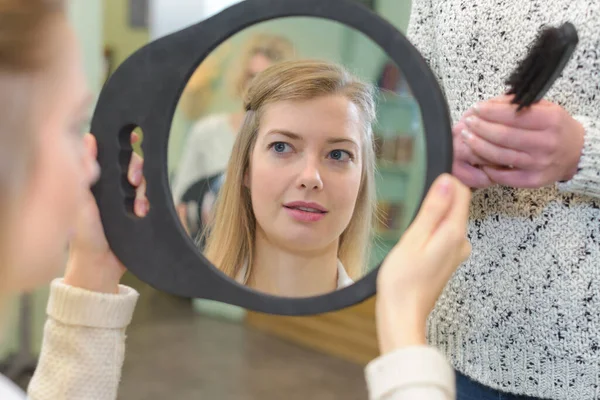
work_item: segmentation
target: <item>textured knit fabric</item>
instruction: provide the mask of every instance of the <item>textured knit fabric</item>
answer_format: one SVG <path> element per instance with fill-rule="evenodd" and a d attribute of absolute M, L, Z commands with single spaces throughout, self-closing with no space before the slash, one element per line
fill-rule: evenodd
<path fill-rule="evenodd" d="M 368 364 L 365 370 L 365 374 L 370 400 L 455 400 L 455 379 L 453 370 L 445 358 L 437 349 L 425 346 L 416 346 L 399 349 L 379 357 Z"/>
<path fill-rule="evenodd" d="M 445 352 L 457 370 L 492 388 L 530 396 L 563 400 L 600 398 L 600 206 L 600 14 L 600 2 L 586 0 L 414 0 L 407 36 L 427 59 L 442 85 L 455 123 L 474 103 L 505 93 L 504 80 L 522 57 L 542 24 L 557 25 L 568 20 L 578 28 L 580 44 L 562 76 L 548 92 L 546 99 L 561 105 L 585 126 L 584 146 L 577 174 L 571 181 L 536 190 L 521 190 L 498 186 L 476 191 L 473 195 L 469 235 L 473 248 L 471 257 L 457 272 L 448 285 L 429 321 L 429 341 Z"/>
<path fill-rule="evenodd" d="M 187 190 L 200 179 L 225 171 L 235 140 L 236 134 L 232 129 L 228 114 L 215 114 L 200 120 L 194 124 L 185 145 L 182 156 L 176 171 L 172 191 L 175 202 L 179 202 Z"/>
<path fill-rule="evenodd" d="M 28 390 L 28 400 L 116 400 L 125 350 L 125 328 L 129 325 L 139 294 L 130 288 L 121 285 L 119 294 L 100 294 L 65 285 L 61 280 L 55 280 L 51 286 L 51 291 L 47 309 L 48 319 L 44 328 L 43 344 L 37 368 Z"/>

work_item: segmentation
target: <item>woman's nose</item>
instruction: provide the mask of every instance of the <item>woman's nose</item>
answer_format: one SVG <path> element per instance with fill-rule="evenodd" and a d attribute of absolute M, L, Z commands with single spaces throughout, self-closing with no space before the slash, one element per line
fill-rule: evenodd
<path fill-rule="evenodd" d="M 303 168 L 300 174 L 298 179 L 299 187 L 304 189 L 319 190 L 323 189 L 323 183 L 319 167 L 319 161 L 313 158 L 310 158 L 304 163 Z"/>

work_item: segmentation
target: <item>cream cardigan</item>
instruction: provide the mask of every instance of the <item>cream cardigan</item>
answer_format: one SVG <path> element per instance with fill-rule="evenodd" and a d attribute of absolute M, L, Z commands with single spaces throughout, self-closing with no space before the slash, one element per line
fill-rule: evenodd
<path fill-rule="evenodd" d="M 68 286 L 59 279 L 51 283 L 51 291 L 47 309 L 48 319 L 45 326 L 42 350 L 37 370 L 28 389 L 28 400 L 116 400 L 125 350 L 125 329 L 129 325 L 138 296 L 135 290 L 121 285 L 119 294 L 100 294 Z M 448 400 L 454 398 L 454 381 L 453 370 L 438 351 L 429 347 L 417 347 L 398 350 L 378 358 L 369 364 L 365 371 L 371 400 Z M 0 400 L 23 400 L 27 398 L 11 382 L 0 376 Z"/>

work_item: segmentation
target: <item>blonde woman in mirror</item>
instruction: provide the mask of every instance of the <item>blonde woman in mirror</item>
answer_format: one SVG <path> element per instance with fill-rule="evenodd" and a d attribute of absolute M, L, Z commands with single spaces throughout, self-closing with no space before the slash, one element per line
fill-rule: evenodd
<path fill-rule="evenodd" d="M 190 187 L 200 180 L 225 170 L 237 133 L 240 129 L 244 115 L 244 110 L 240 107 L 240 111 L 232 113 L 220 113 L 204 117 L 194 123 L 188 137 L 180 160 L 176 169 L 172 187 L 173 197 L 181 220 L 187 230 L 189 209 L 182 201 L 182 197 Z M 252 35 L 243 45 L 241 54 L 239 59 L 233 59 L 228 73 L 225 77 L 228 88 L 235 99 L 241 99 L 249 84 L 256 75 L 275 63 L 292 58 L 294 54 L 294 48 L 291 42 L 282 36 L 266 33 L 258 33 Z M 209 76 L 213 72 L 208 71 Z"/>
<path fill-rule="evenodd" d="M 223 185 L 218 195 L 213 223 L 205 230 L 206 244 L 204 254 L 226 275 L 258 291 L 279 296 L 301 297 L 325 294 L 349 285 L 361 277 L 368 261 L 375 204 L 373 135 L 371 127 L 375 117 L 374 88 L 349 74 L 343 67 L 326 62 L 307 60 L 280 62 L 258 75 L 252 83 L 245 98 L 246 117 L 235 142 Z"/>

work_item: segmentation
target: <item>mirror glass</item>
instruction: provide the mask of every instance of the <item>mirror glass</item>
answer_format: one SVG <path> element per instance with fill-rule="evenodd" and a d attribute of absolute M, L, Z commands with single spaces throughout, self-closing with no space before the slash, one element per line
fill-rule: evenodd
<path fill-rule="evenodd" d="M 421 112 L 401 71 L 378 45 L 358 31 L 333 21 L 307 17 L 288 17 L 255 25 L 236 34 L 213 51 L 194 72 L 183 92 L 173 120 L 169 143 L 169 169 L 172 197 L 182 225 L 206 257 L 226 276 L 258 292 L 285 297 L 308 297 L 328 293 L 353 284 L 375 268 L 397 242 L 415 214 L 423 191 L 426 164 Z"/>

